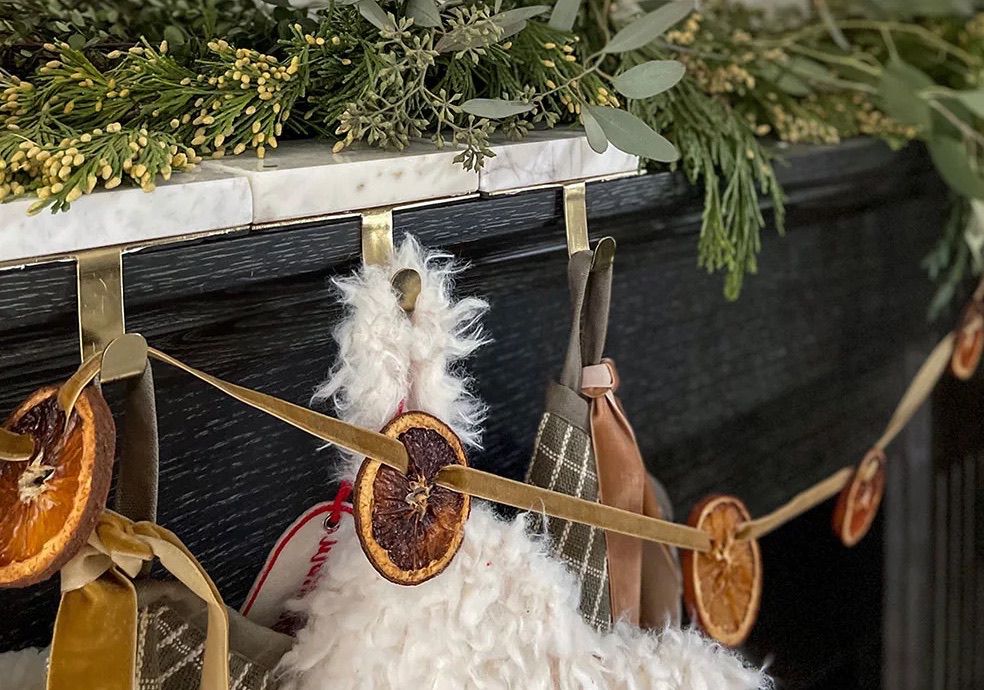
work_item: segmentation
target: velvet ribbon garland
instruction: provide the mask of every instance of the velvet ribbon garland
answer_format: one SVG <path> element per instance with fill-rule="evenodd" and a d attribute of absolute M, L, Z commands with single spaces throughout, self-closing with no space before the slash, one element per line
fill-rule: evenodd
<path fill-rule="evenodd" d="M 144 564 L 157 558 L 166 569 L 207 604 L 208 619 L 200 690 L 228 690 L 228 614 L 216 587 L 197 561 L 174 534 L 150 522 L 135 523 L 111 511 L 104 511 L 85 546 L 61 571 L 62 599 L 54 627 L 47 690 L 78 690 L 82 688 L 105 690 L 134 690 L 137 676 L 138 611 L 136 590 L 133 579 L 139 575 Z"/>
<path fill-rule="evenodd" d="M 633 430 L 615 394 L 619 381 L 614 362 L 606 358 L 600 363 L 582 368 L 581 392 L 591 400 L 590 413 L 591 436 L 597 468 L 600 503 L 643 515 L 647 479 L 644 465 Z M 613 620 L 624 619 L 638 626 L 640 619 L 643 542 L 637 538 L 608 531 L 606 537 L 610 597 Z"/>

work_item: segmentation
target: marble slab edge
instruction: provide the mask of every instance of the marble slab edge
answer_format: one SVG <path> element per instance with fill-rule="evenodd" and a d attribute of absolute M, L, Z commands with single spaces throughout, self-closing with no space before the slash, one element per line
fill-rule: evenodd
<path fill-rule="evenodd" d="M 68 212 L 52 213 L 46 209 L 35 215 L 27 215 L 28 208 L 34 203 L 34 199 L 20 199 L 0 205 L 0 267 L 15 268 L 19 262 L 34 263 L 38 258 L 69 255 L 95 248 L 120 245 L 133 246 L 176 237 L 228 230 L 248 228 L 252 223 L 251 191 L 246 180 L 199 166 L 196 170 L 176 176 L 149 193 L 136 188 L 97 191 L 74 202 Z"/>
<path fill-rule="evenodd" d="M 402 206 L 472 194 L 478 192 L 479 174 L 453 162 L 459 151 L 451 148 L 440 150 L 426 142 L 415 142 L 402 152 L 387 151 L 365 147 L 347 149 L 340 153 L 333 153 L 330 145 L 322 142 L 287 142 L 261 160 L 245 158 L 211 161 L 208 165 L 227 174 L 244 176 L 250 184 L 253 203 L 253 224 L 257 227 L 305 221 L 381 207 Z"/>
<path fill-rule="evenodd" d="M 546 131 L 533 131 L 520 141 L 498 141 L 491 147 L 496 156 L 487 160 L 480 174 L 479 192 L 489 195 L 517 192 L 532 188 L 563 184 L 588 179 L 603 179 L 638 174 L 642 165 L 638 157 L 621 151 L 611 146 L 601 155 L 591 149 L 581 129 L 562 129 Z"/>
<path fill-rule="evenodd" d="M 308 141 L 287 142 L 262 160 L 250 156 L 205 161 L 194 172 L 178 175 L 149 194 L 133 188 L 100 191 L 76 201 L 68 213 L 26 215 L 32 200 L 24 199 L 0 205 L 0 269 L 47 260 L 105 246 L 134 246 L 219 232 L 291 224 L 383 206 L 409 206 L 479 193 L 507 193 L 582 179 L 595 179 L 637 173 L 640 160 L 611 147 L 605 154 L 593 153 L 579 130 L 532 132 L 523 141 L 494 141 L 492 147 L 494 154 L 480 172 L 467 171 L 452 159 L 460 152 L 454 149 L 439 150 L 426 142 L 414 142 L 403 153 L 360 147 L 334 154 L 327 143 Z"/>

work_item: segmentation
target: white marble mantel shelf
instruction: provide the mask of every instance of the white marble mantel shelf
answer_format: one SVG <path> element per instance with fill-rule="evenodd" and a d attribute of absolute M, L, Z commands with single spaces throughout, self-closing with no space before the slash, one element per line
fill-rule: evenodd
<path fill-rule="evenodd" d="M 109 245 L 133 245 L 207 232 L 277 225 L 354 212 L 380 206 L 400 206 L 477 193 L 502 193 L 588 178 L 611 177 L 637 172 L 640 161 L 611 147 L 605 154 L 594 154 L 579 131 L 532 132 L 523 142 L 494 142 L 495 154 L 479 173 L 466 171 L 452 161 L 457 152 L 449 149 L 441 151 L 423 142 L 398 153 L 363 148 L 332 155 L 330 145 L 319 142 L 286 142 L 262 161 L 248 156 L 204 162 L 194 173 L 178 175 L 149 195 L 135 188 L 97 192 L 74 203 L 69 213 L 26 215 L 30 199 L 0 205 L 0 264 L 9 266 L 38 257 L 64 255 Z"/>

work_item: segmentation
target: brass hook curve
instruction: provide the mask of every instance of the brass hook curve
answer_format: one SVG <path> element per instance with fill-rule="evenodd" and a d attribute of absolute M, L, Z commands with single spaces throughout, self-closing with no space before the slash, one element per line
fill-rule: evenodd
<path fill-rule="evenodd" d="M 387 266 L 394 256 L 393 221 L 392 208 L 380 208 L 362 212 L 362 223 L 361 240 L 363 261 L 367 265 Z M 405 268 L 392 275 L 391 284 L 398 297 L 398 303 L 407 315 L 413 314 L 421 289 L 421 276 L 416 270 Z"/>

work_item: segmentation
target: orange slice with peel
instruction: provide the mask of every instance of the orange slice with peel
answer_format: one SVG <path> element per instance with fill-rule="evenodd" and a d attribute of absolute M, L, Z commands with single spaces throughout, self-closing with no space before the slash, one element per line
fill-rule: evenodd
<path fill-rule="evenodd" d="M 115 444 L 115 427 L 110 410 L 98 390 L 91 386 L 82 393 L 68 422 L 57 402 L 58 387 L 50 386 L 36 391 L 13 413 L 3 427 L 9 431 L 30 435 L 34 442 L 34 454 L 30 460 L 22 462 L 0 462 L 0 587 L 24 587 L 46 580 L 72 558 L 85 543 L 105 505 L 110 485 Z"/>
<path fill-rule="evenodd" d="M 884 451 L 878 448 L 872 448 L 863 458 L 850 482 L 840 493 L 833 515 L 833 529 L 845 546 L 853 547 L 867 534 L 877 514 L 884 493 L 886 481 L 885 468 L 887 460 Z"/>
<path fill-rule="evenodd" d="M 984 346 L 984 305 L 975 300 L 969 303 L 964 310 L 959 328 L 957 329 L 951 361 L 951 370 L 954 376 L 961 380 L 969 380 L 975 373 L 979 364 Z"/>
<path fill-rule="evenodd" d="M 410 412 L 397 417 L 384 428 L 382 433 L 400 441 L 407 449 L 410 464 L 406 475 L 373 459 L 365 459 L 354 483 L 353 500 L 356 530 L 364 552 L 376 570 L 387 579 L 400 585 L 416 585 L 435 577 L 447 567 L 461 546 L 472 497 L 436 485 L 435 481 L 441 469 L 450 464 L 468 465 L 462 444 L 450 428 L 433 416 L 420 412 Z"/>
<path fill-rule="evenodd" d="M 736 497 L 725 495 L 711 495 L 695 505 L 687 524 L 707 532 L 711 538 L 711 550 L 707 552 L 683 551 L 681 558 L 684 584 L 684 598 L 692 617 L 708 635 L 728 646 L 739 646 L 747 637 L 756 620 L 761 600 L 762 584 L 762 562 L 758 542 L 753 539 L 736 539 L 735 535 L 741 524 L 751 520 L 750 515 L 744 504 Z"/>

